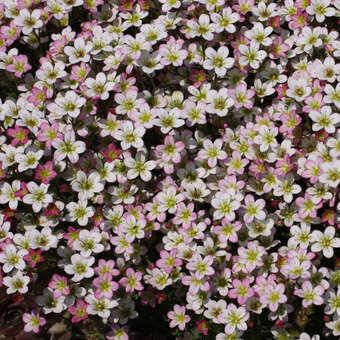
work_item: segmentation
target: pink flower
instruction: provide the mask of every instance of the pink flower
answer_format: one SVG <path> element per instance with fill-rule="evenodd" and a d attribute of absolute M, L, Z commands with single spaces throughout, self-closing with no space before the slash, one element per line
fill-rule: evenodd
<path fill-rule="evenodd" d="M 67 245 L 71 248 L 72 248 L 73 242 L 79 240 L 79 234 L 81 230 L 80 229 L 76 229 L 71 226 L 69 226 L 67 230 L 69 231 L 63 235 L 64 239 L 68 240 L 67 241 Z"/>
<path fill-rule="evenodd" d="M 196 326 L 195 330 L 201 331 L 204 336 L 205 334 L 205 337 L 208 333 L 208 325 L 206 320 L 201 320 L 203 321 L 196 321 Z"/>
<path fill-rule="evenodd" d="M 313 201 L 312 197 L 307 193 L 306 192 L 304 197 L 298 197 L 295 202 L 298 207 L 300 208 L 298 213 L 299 217 L 303 219 L 309 216 L 314 219 L 317 215 L 317 210 L 322 207 L 323 203 L 321 202 L 317 204 Z"/>
<path fill-rule="evenodd" d="M 50 203 L 45 209 L 45 215 L 48 216 L 58 216 L 59 214 L 59 210 L 57 206 L 53 203 Z"/>
<path fill-rule="evenodd" d="M 238 279 L 234 279 L 232 282 L 234 288 L 228 291 L 228 297 L 233 298 L 237 298 L 237 300 L 238 304 L 242 305 L 246 303 L 247 299 L 253 296 L 254 294 L 254 289 L 249 286 L 251 282 L 250 278 L 246 278 L 241 281 Z"/>
<path fill-rule="evenodd" d="M 303 165 L 302 171 L 300 172 L 300 176 L 304 178 L 309 178 L 310 182 L 314 184 L 318 181 L 319 177 L 323 172 L 322 169 L 322 165 L 323 161 L 321 157 L 316 158 L 318 159 L 312 160 L 314 159 L 309 159 L 304 162 Z"/>
<path fill-rule="evenodd" d="M 50 180 L 56 177 L 57 175 L 53 168 L 53 162 L 49 161 L 44 164 L 45 165 L 39 164 L 38 167 L 37 166 L 35 176 L 34 178 L 41 181 L 41 182 L 45 184 L 49 184 Z"/>
<path fill-rule="evenodd" d="M 274 58 L 278 58 L 283 57 L 281 58 L 286 58 L 286 52 L 291 48 L 288 44 L 284 43 L 283 44 L 283 40 L 281 36 L 276 36 L 272 43 L 270 47 Z"/>
<path fill-rule="evenodd" d="M 297 13 L 291 16 L 291 20 L 288 25 L 290 29 L 294 30 L 300 28 L 302 28 L 306 26 L 308 21 L 308 14 L 302 10 L 300 9 L 298 9 Z"/>
<path fill-rule="evenodd" d="M 234 100 L 234 107 L 237 109 L 244 107 L 248 109 L 252 108 L 254 103 L 254 99 L 251 99 L 255 96 L 256 92 L 252 89 L 247 89 L 247 87 L 246 83 L 242 82 L 241 82 L 237 84 L 236 89 L 232 89 L 229 91 L 231 95 Z"/>
<path fill-rule="evenodd" d="M 1 26 L 0 30 L 2 38 L 9 40 L 14 42 L 20 35 L 22 28 L 23 27 L 16 26 L 14 22 L 14 20 L 12 20 L 9 25 L 10 26 Z"/>
<path fill-rule="evenodd" d="M 194 82 L 194 87 L 199 88 L 206 79 L 205 73 L 204 70 L 192 70 L 194 71 L 190 74 L 189 79 Z"/>
<path fill-rule="evenodd" d="M 13 56 L 13 62 L 7 66 L 6 65 L 6 70 L 10 72 L 14 72 L 14 75 L 19 78 L 21 77 L 23 73 L 28 71 L 32 68 L 30 64 L 28 64 L 28 60 L 26 55 L 15 55 L 17 56 Z"/>
<path fill-rule="evenodd" d="M 81 62 L 80 65 L 73 65 L 72 68 L 70 78 L 72 80 L 76 80 L 80 82 L 83 82 L 90 71 L 91 70 L 90 66 L 86 63 L 85 62 Z"/>
<path fill-rule="evenodd" d="M 41 249 L 35 250 L 34 250 L 30 248 L 29 251 L 30 252 L 23 257 L 23 258 L 33 269 L 39 262 L 43 262 L 44 260 L 43 256 L 41 255 L 42 251 Z"/>
<path fill-rule="evenodd" d="M 27 98 L 28 101 L 36 106 L 40 105 L 46 98 L 50 98 L 50 96 L 48 94 L 48 90 L 47 86 L 43 86 L 43 88 L 41 89 L 37 87 L 34 86 L 31 91 L 31 95 Z"/>
<path fill-rule="evenodd" d="M 335 211 L 330 209 L 326 209 L 323 213 L 321 217 L 321 222 L 327 222 L 328 224 L 333 225 L 335 224 L 335 220 L 336 216 L 337 215 Z"/>
<path fill-rule="evenodd" d="M 186 310 L 185 306 L 181 306 L 175 303 L 173 311 L 168 312 L 167 317 L 171 320 L 170 324 L 170 328 L 173 328 L 177 326 L 182 332 L 185 328 L 185 324 L 189 322 L 191 320 L 190 316 L 186 315 Z"/>
<path fill-rule="evenodd" d="M 116 148 L 115 144 L 112 143 L 107 146 L 107 147 L 108 148 L 103 151 L 102 150 L 102 155 L 105 157 L 106 161 L 110 163 L 116 159 L 119 158 L 120 154 L 121 154 L 121 150 L 117 148 Z"/>
<path fill-rule="evenodd" d="M 221 243 L 227 243 L 227 241 L 229 241 L 235 243 L 238 241 L 238 236 L 237 232 L 242 228 L 242 224 L 240 221 L 230 222 L 227 218 L 223 218 L 221 227 L 220 225 L 218 225 L 213 227 L 213 231 L 217 236 L 218 234 L 218 238 Z"/>
<path fill-rule="evenodd" d="M 248 194 L 247 196 L 246 194 L 244 201 L 245 205 L 244 206 L 245 214 L 243 218 L 246 223 L 250 223 L 256 218 L 260 220 L 264 220 L 266 215 L 264 211 L 265 210 L 261 210 L 265 207 L 265 200 L 261 199 L 259 199 L 255 201 L 254 197 L 250 194 Z"/>
<path fill-rule="evenodd" d="M 159 268 L 163 268 L 168 274 L 170 274 L 173 268 L 176 267 L 180 267 L 182 264 L 182 260 L 178 258 L 176 258 L 177 251 L 176 247 L 169 252 L 162 250 L 160 253 L 161 259 L 157 260 L 156 264 Z"/>
<path fill-rule="evenodd" d="M 40 130 L 37 135 L 37 140 L 41 142 L 45 142 L 45 145 L 49 148 L 51 148 L 53 142 L 58 139 L 62 139 L 63 135 L 59 131 L 59 123 L 55 122 L 51 125 L 45 122 L 40 124 Z"/>
<path fill-rule="evenodd" d="M 91 13 L 97 13 L 98 11 L 97 7 L 102 5 L 104 4 L 104 0 L 94 0 L 96 1 L 90 0 L 85 0 L 84 3 L 84 8 L 88 9 Z"/>
<path fill-rule="evenodd" d="M 139 291 L 143 290 L 143 286 L 140 281 L 141 281 L 142 277 L 142 273 L 138 271 L 136 273 L 132 268 L 128 268 L 125 274 L 126 276 L 120 279 L 118 283 L 125 287 L 125 291 L 128 293 L 132 292 L 135 290 Z"/>
<path fill-rule="evenodd" d="M 18 126 L 15 126 L 15 128 L 10 128 L 6 131 L 9 136 L 15 138 L 11 141 L 11 145 L 16 146 L 19 144 L 26 144 L 28 141 L 28 136 L 29 130 L 25 128 L 22 128 Z"/>
<path fill-rule="evenodd" d="M 109 340 L 129 340 L 128 329 L 128 327 L 127 326 L 123 326 L 123 327 L 117 324 L 113 324 L 112 326 L 111 324 L 111 331 L 109 331 L 106 335 L 106 339 Z"/>
<path fill-rule="evenodd" d="M 134 0 L 120 0 L 121 5 L 120 5 L 118 9 L 121 11 L 131 11 L 133 10 L 133 6 Z"/>
<path fill-rule="evenodd" d="M 76 323 L 88 318 L 87 307 L 88 309 L 88 304 L 87 304 L 82 300 L 78 299 L 75 305 L 69 307 L 68 309 L 69 313 L 73 315 L 72 320 L 71 318 L 72 323 Z"/>
<path fill-rule="evenodd" d="M 300 297 L 303 298 L 302 305 L 305 308 L 313 304 L 316 305 L 320 305 L 324 302 L 322 296 L 324 292 L 324 288 L 320 285 L 313 287 L 312 283 L 307 280 L 303 282 L 302 287 L 301 289 L 295 289 L 294 294 L 295 295 Z"/>
<path fill-rule="evenodd" d="M 54 274 L 48 285 L 48 287 L 52 289 L 54 298 L 58 299 L 59 298 L 63 295 L 69 295 L 70 291 L 70 289 L 67 283 L 67 279 L 65 276 L 57 275 L 59 274 Z"/>
<path fill-rule="evenodd" d="M 94 294 L 97 299 L 105 298 L 110 299 L 111 299 L 113 295 L 113 291 L 114 291 L 118 290 L 119 286 L 117 282 L 113 281 L 112 280 L 112 276 L 110 273 L 106 272 L 105 274 L 100 277 L 93 280 L 93 286 L 97 288 Z"/>
<path fill-rule="evenodd" d="M 285 285 L 281 283 L 279 284 L 272 284 L 266 281 L 263 287 L 263 292 L 260 293 L 260 297 L 259 299 L 261 303 L 266 304 L 267 304 L 271 312 L 275 312 L 279 309 L 279 304 L 284 303 L 287 301 L 287 296 L 284 294 L 285 290 Z"/>
<path fill-rule="evenodd" d="M 40 317 L 39 313 L 36 311 L 34 310 L 30 313 L 24 313 L 22 317 L 23 321 L 25 322 L 25 326 L 24 328 L 25 332 L 29 332 L 33 331 L 34 333 L 38 333 L 39 331 L 40 326 L 41 326 L 45 325 L 46 321 L 46 319 L 42 317 Z"/>

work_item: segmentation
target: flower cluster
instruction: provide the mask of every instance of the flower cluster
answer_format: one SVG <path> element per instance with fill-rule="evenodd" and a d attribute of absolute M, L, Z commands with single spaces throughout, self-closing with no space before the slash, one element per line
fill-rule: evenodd
<path fill-rule="evenodd" d="M 254 0 L 0 0 L 0 285 L 13 299 L 34 300 L 34 307 L 22 315 L 25 331 L 44 335 L 60 317 L 79 337 L 89 323 L 97 325 L 97 337 L 111 340 L 144 339 L 147 329 L 172 339 L 289 339 L 302 340 L 335 339 L 340 336 L 340 261 L 335 255 L 340 247 L 340 69 L 340 0 L 258 1 Z"/>

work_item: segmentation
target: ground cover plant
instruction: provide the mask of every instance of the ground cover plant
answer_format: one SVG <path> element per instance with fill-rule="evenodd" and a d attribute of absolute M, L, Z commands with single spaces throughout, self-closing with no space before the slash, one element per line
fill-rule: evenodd
<path fill-rule="evenodd" d="M 340 335 L 340 221 L 339 217 L 340 149 L 340 0 L 288 0 L 284 1 L 230 0 L 0 0 L 0 339 L 187 340 L 285 339 L 306 340 L 339 339 Z"/>

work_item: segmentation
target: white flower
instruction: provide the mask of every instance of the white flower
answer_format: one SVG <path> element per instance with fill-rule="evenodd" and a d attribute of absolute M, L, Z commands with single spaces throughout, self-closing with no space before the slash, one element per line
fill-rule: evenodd
<path fill-rule="evenodd" d="M 334 58 L 330 57 L 326 57 L 323 62 L 323 63 L 319 60 L 315 60 L 314 64 L 316 64 L 315 69 L 315 73 L 319 76 L 315 76 L 315 78 L 319 78 L 319 79 L 328 81 L 329 83 L 333 83 L 336 79 L 337 77 L 340 73 L 340 64 L 335 64 L 335 62 Z"/>
<path fill-rule="evenodd" d="M 8 203 L 10 209 L 16 209 L 18 205 L 18 201 L 21 199 L 19 197 L 15 195 L 20 189 L 21 188 L 20 181 L 18 180 L 14 180 L 11 185 L 7 182 L 3 182 L 0 187 L 0 204 L 4 204 Z"/>
<path fill-rule="evenodd" d="M 126 186 L 121 184 L 118 186 L 114 186 L 109 188 L 108 191 L 112 196 L 113 194 L 112 201 L 116 204 L 121 204 L 119 203 L 129 204 L 133 203 L 135 201 L 135 197 L 134 194 L 138 191 L 138 187 L 137 186 L 133 184 L 129 186 Z"/>
<path fill-rule="evenodd" d="M 210 190 L 208 190 L 206 184 L 201 180 L 199 180 L 193 183 L 183 183 L 182 187 L 183 186 L 185 190 L 183 194 L 187 199 L 191 200 L 195 200 L 199 202 L 204 202 L 205 197 L 209 195 L 210 194 Z"/>
<path fill-rule="evenodd" d="M 288 247 L 292 246 L 296 248 L 299 244 L 302 248 L 307 249 L 309 245 L 312 241 L 312 237 L 310 224 L 305 223 L 301 223 L 301 226 L 293 225 L 290 229 L 290 233 L 292 236 L 288 241 Z"/>
<path fill-rule="evenodd" d="M 96 76 L 96 78 L 87 78 L 85 81 L 85 85 L 87 88 L 85 92 L 87 93 L 85 94 L 96 99 L 106 100 L 109 96 L 109 92 L 113 90 L 114 86 L 114 83 L 108 80 L 104 72 L 99 72 Z"/>
<path fill-rule="evenodd" d="M 55 103 L 57 106 L 54 111 L 59 115 L 62 117 L 63 116 L 67 114 L 68 115 L 73 118 L 75 118 L 79 116 L 80 112 L 80 108 L 86 103 L 86 99 L 77 95 L 77 93 L 73 91 L 67 91 L 64 96 L 59 94 L 61 93 L 58 94 L 56 100 L 55 98 Z"/>
<path fill-rule="evenodd" d="M 259 22 L 255 23 L 251 30 L 245 31 L 245 35 L 248 39 L 256 41 L 261 44 L 265 46 L 270 46 L 273 40 L 269 37 L 273 30 L 274 29 L 270 26 L 264 28 L 263 24 Z"/>
<path fill-rule="evenodd" d="M 124 151 L 132 146 L 137 149 L 143 147 L 144 143 L 142 137 L 145 133 L 145 128 L 141 126 L 134 126 L 132 122 L 130 121 L 124 121 L 118 130 L 114 132 L 114 136 L 117 140 L 121 141 L 121 146 Z"/>
<path fill-rule="evenodd" d="M 237 308 L 233 303 L 229 304 L 226 311 L 225 316 L 223 315 L 222 321 L 225 325 L 225 331 L 227 334 L 231 334 L 235 332 L 238 329 L 244 331 L 248 328 L 246 322 L 249 318 L 249 312 L 247 312 L 245 308 L 241 307 Z"/>
<path fill-rule="evenodd" d="M 316 27 L 312 30 L 309 26 L 305 26 L 302 30 L 300 37 L 297 40 L 297 44 L 303 51 L 307 53 L 315 47 L 318 47 L 322 45 L 322 41 L 320 37 L 321 33 L 321 27 Z"/>
<path fill-rule="evenodd" d="M 18 171 L 21 172 L 25 171 L 28 169 L 34 169 L 38 166 L 39 162 L 39 161 L 42 157 L 44 153 L 44 151 L 40 150 L 36 151 L 31 150 L 27 151 L 23 154 L 18 154 L 15 156 L 15 160 L 19 163 L 18 167 Z"/>
<path fill-rule="evenodd" d="M 86 230 L 81 230 L 79 234 L 79 239 L 73 242 L 72 248 L 77 251 L 80 251 L 80 255 L 84 257 L 88 257 L 93 253 L 99 253 L 103 251 L 104 250 L 104 246 L 100 243 L 102 238 L 101 234 L 99 232 Z"/>
<path fill-rule="evenodd" d="M 137 99 L 138 93 L 138 92 L 134 90 L 130 90 L 125 93 L 117 93 L 114 97 L 115 101 L 119 104 L 116 108 L 116 113 L 119 114 L 132 114 L 138 111 L 138 109 L 141 105 L 145 103 L 145 99 Z"/>
<path fill-rule="evenodd" d="M 226 301 L 222 300 L 214 301 L 215 300 L 210 300 L 204 305 L 207 309 L 204 312 L 204 316 L 209 319 L 211 319 L 213 323 L 220 324 L 221 322 L 221 318 L 225 318 L 226 316 L 226 311 L 227 305 Z"/>
<path fill-rule="evenodd" d="M 11 145 L 9 145 L 5 144 L 1 146 L 1 148 L 3 152 L 0 152 L 0 160 L 2 163 L 2 169 L 5 169 L 10 166 L 14 164 L 15 164 L 17 155 L 24 153 L 25 147 L 22 146 L 18 147 L 14 147 Z"/>
<path fill-rule="evenodd" d="M 79 160 L 79 156 L 78 154 L 82 153 L 86 150 L 85 143 L 81 141 L 76 141 L 75 138 L 75 134 L 73 130 L 69 131 L 69 129 L 64 135 L 64 140 L 60 139 L 56 139 L 52 141 L 52 146 L 57 149 L 54 154 L 54 157 L 56 161 L 60 161 L 66 158 L 67 156 L 71 163 L 75 163 Z"/>
<path fill-rule="evenodd" d="M 166 134 L 174 128 L 182 127 L 185 123 L 183 119 L 183 115 L 181 110 L 177 108 L 174 108 L 169 111 L 168 110 L 160 109 L 158 115 L 159 119 L 155 119 L 155 125 L 161 127 L 161 133 Z"/>
<path fill-rule="evenodd" d="M 243 198 L 238 196 L 234 197 L 223 192 L 217 192 L 213 199 L 212 198 L 211 204 L 215 209 L 214 213 L 213 215 L 214 219 L 221 219 L 224 217 L 229 221 L 233 221 L 235 218 L 235 211 L 241 206 L 240 201 Z"/>
<path fill-rule="evenodd" d="M 151 180 L 152 176 L 152 174 L 150 170 L 153 170 L 156 166 L 156 165 L 155 161 L 149 160 L 151 161 L 146 161 L 146 157 L 145 153 L 141 152 L 137 152 L 136 156 L 128 158 L 125 160 L 125 164 L 130 168 L 127 173 L 127 178 L 129 179 L 133 179 L 139 176 L 140 176 L 143 181 L 147 182 Z"/>
<path fill-rule="evenodd" d="M 214 35 L 215 27 L 215 23 L 210 23 L 210 19 L 209 15 L 205 14 L 201 14 L 197 22 L 193 20 L 190 20 L 187 24 L 193 34 L 194 37 L 201 36 L 205 39 L 209 41 L 213 39 Z"/>
<path fill-rule="evenodd" d="M 295 289 L 294 295 L 298 296 L 302 298 L 303 298 L 302 305 L 305 308 L 313 304 L 316 305 L 321 305 L 324 301 L 322 296 L 324 292 L 324 288 L 320 285 L 313 287 L 312 283 L 307 280 L 303 282 L 301 289 Z"/>
<path fill-rule="evenodd" d="M 329 106 L 323 106 L 320 111 L 311 111 L 309 115 L 309 116 L 313 121 L 314 123 L 312 127 L 313 131 L 318 131 L 322 129 L 326 130 L 329 133 L 334 133 L 335 131 L 335 127 L 340 121 L 340 114 L 338 113 L 333 113 L 331 107 Z"/>
<path fill-rule="evenodd" d="M 137 311 L 135 309 L 135 305 L 134 301 L 132 301 L 130 297 L 125 299 L 120 299 L 118 308 L 113 309 L 111 315 L 110 320 L 114 320 L 115 322 L 119 321 L 120 324 L 123 325 L 127 323 L 129 319 L 135 319 L 138 315 Z"/>
<path fill-rule="evenodd" d="M 45 251 L 49 250 L 51 248 L 57 248 L 58 242 L 58 238 L 52 232 L 51 228 L 49 227 L 44 227 L 40 232 L 36 229 L 27 232 L 28 234 L 29 240 L 29 244 L 30 248 L 35 249 L 39 248 Z"/>
<path fill-rule="evenodd" d="M 227 8 L 223 8 L 222 13 L 212 13 L 211 16 L 212 21 L 216 23 L 215 32 L 219 33 L 225 30 L 229 33 L 235 33 L 236 29 L 235 25 L 233 24 L 238 21 L 240 17 L 238 13 L 231 11 L 233 10 L 229 7 L 225 7 Z"/>
<path fill-rule="evenodd" d="M 62 78 L 62 77 L 66 76 L 65 65 L 62 61 L 57 61 L 54 65 L 50 62 L 49 61 L 45 61 L 40 68 L 36 73 L 37 78 L 48 83 L 49 84 L 54 84 L 58 78 Z"/>
<path fill-rule="evenodd" d="M 339 185 L 340 181 L 340 161 L 338 160 L 334 160 L 331 162 L 323 162 L 321 165 L 322 173 L 319 177 L 319 181 L 332 187 L 335 188 Z"/>
<path fill-rule="evenodd" d="M 31 12 L 26 8 L 20 10 L 19 15 L 14 19 L 14 23 L 18 26 L 19 26 L 23 27 L 22 32 L 26 35 L 30 34 L 31 33 L 33 29 L 43 27 L 43 23 L 41 19 L 40 21 L 41 10 L 40 9 L 36 9 Z"/>
<path fill-rule="evenodd" d="M 314 15 L 318 23 L 324 22 L 326 16 L 328 17 L 336 15 L 335 14 L 335 10 L 333 7 L 329 7 L 331 2 L 330 0 L 311 0 L 310 5 L 307 7 L 306 12 L 311 15 Z"/>
<path fill-rule="evenodd" d="M 111 183 L 116 181 L 116 176 L 114 173 L 114 162 L 108 163 L 110 162 L 104 162 L 100 160 L 98 161 L 97 170 L 99 174 L 101 182 L 106 182 L 104 181 Z"/>
<path fill-rule="evenodd" d="M 28 276 L 24 276 L 22 272 L 21 271 L 17 271 L 15 275 L 11 277 L 12 276 L 7 276 L 3 278 L 3 284 L 8 287 L 6 291 L 7 294 L 12 294 L 16 292 L 18 292 L 22 294 L 25 294 L 28 290 L 28 284 L 30 280 Z"/>
<path fill-rule="evenodd" d="M 300 334 L 299 339 L 296 340 L 320 340 L 320 336 L 316 334 L 316 335 L 309 336 L 309 334 L 308 334 L 304 332 Z"/>
<path fill-rule="evenodd" d="M 131 215 L 132 216 L 129 216 L 120 224 L 119 229 L 123 231 L 127 241 L 131 244 L 137 237 L 137 239 L 141 239 L 145 236 L 145 232 L 144 229 L 146 225 L 146 221 L 143 219 L 141 219 L 137 221 L 135 217 Z"/>
<path fill-rule="evenodd" d="M 333 320 L 329 322 L 326 323 L 326 326 L 333 331 L 333 335 L 336 336 L 340 336 L 340 317 L 339 315 L 335 315 Z"/>
<path fill-rule="evenodd" d="M 46 315 L 52 312 L 55 313 L 60 313 L 67 307 L 65 303 L 65 296 L 63 295 L 57 298 L 54 298 L 52 289 L 50 288 L 45 288 L 42 296 L 38 296 L 36 299 L 37 304 L 43 307 L 43 311 Z"/>
<path fill-rule="evenodd" d="M 232 107 L 234 103 L 232 98 L 228 95 L 228 91 L 227 88 L 221 88 L 218 92 L 214 90 L 209 91 L 207 96 L 208 104 L 205 110 L 209 113 L 216 114 L 220 117 L 222 117 L 226 116 L 228 112 L 230 107 Z"/>
<path fill-rule="evenodd" d="M 257 78 L 254 83 L 254 90 L 256 91 L 256 95 L 261 98 L 273 94 L 275 91 L 274 87 L 275 83 L 271 81 L 268 81 L 262 82 L 261 79 Z"/>
<path fill-rule="evenodd" d="M 247 66 L 249 64 L 252 68 L 257 69 L 260 67 L 260 63 L 266 58 L 267 54 L 264 50 L 260 50 L 260 44 L 252 39 L 249 46 L 242 44 L 238 48 L 241 54 L 241 56 L 239 59 L 239 64 L 243 66 Z"/>
<path fill-rule="evenodd" d="M 84 257 L 78 254 L 73 254 L 71 257 L 71 264 L 69 264 L 65 265 L 64 269 L 67 274 L 73 275 L 72 280 L 73 281 L 78 282 L 85 278 L 90 278 L 94 275 L 94 271 L 92 267 L 91 267 L 94 263 L 95 262 L 95 258 L 91 256 L 89 257 L 84 258 Z"/>
<path fill-rule="evenodd" d="M 108 113 L 107 118 L 106 120 L 101 120 L 97 123 L 101 130 L 100 135 L 102 137 L 104 137 L 109 136 L 114 137 L 114 133 L 118 130 L 119 125 L 119 121 L 117 121 L 117 117 L 111 113 Z"/>
<path fill-rule="evenodd" d="M 321 231 L 317 230 L 313 231 L 312 236 L 312 241 L 315 242 L 310 249 L 314 252 L 318 252 L 322 251 L 324 256 L 327 258 L 331 258 L 334 254 L 334 252 L 333 248 L 339 248 L 340 246 L 340 238 L 336 238 L 335 235 L 335 229 L 336 228 L 329 226 L 324 230 L 323 234 Z"/>
<path fill-rule="evenodd" d="M 92 50 L 93 46 L 94 45 L 90 42 L 85 43 L 84 38 L 80 37 L 74 40 L 74 47 L 68 46 L 67 45 L 64 49 L 65 54 L 70 57 L 69 58 L 69 63 L 74 64 L 80 62 L 89 62 L 90 58 L 90 53 L 88 53 Z"/>
<path fill-rule="evenodd" d="M 205 54 L 206 58 L 203 64 L 203 67 L 208 70 L 210 70 L 214 69 L 215 73 L 220 77 L 222 77 L 226 74 L 227 70 L 231 68 L 232 67 L 234 63 L 234 59 L 232 58 L 228 58 L 229 50 L 226 46 L 222 46 L 216 51 L 210 47 L 205 50 Z"/>
<path fill-rule="evenodd" d="M 0 214 L 0 242 L 1 242 L 7 239 L 7 238 L 12 239 L 13 239 L 13 234 L 10 230 L 11 225 L 9 221 L 4 222 L 3 220 L 3 216 L 4 215 Z"/>
<path fill-rule="evenodd" d="M 282 179 L 276 179 L 278 183 L 277 184 L 274 188 L 273 194 L 276 196 L 283 196 L 285 202 L 287 203 L 291 203 L 293 199 L 293 194 L 297 194 L 297 193 L 301 192 L 301 188 L 298 184 L 294 184 L 295 182 L 294 176 L 290 173 L 284 178 Z"/>
<path fill-rule="evenodd" d="M 78 196 L 79 200 L 83 200 L 83 201 L 93 197 L 96 193 L 100 192 L 104 189 L 104 185 L 101 183 L 101 179 L 99 173 L 95 171 L 93 171 L 87 176 L 85 172 L 81 171 L 77 171 L 76 179 L 72 181 L 72 189 L 77 192 L 78 192 Z"/>
<path fill-rule="evenodd" d="M 47 193 L 48 191 L 49 185 L 43 183 L 38 186 L 35 182 L 32 181 L 27 184 L 27 188 L 29 192 L 30 193 L 26 194 L 23 198 L 24 203 L 32 205 L 32 207 L 33 211 L 37 213 L 38 212 L 43 208 L 47 207 L 47 205 L 53 201 L 52 195 Z"/>
<path fill-rule="evenodd" d="M 325 313 L 328 314 L 335 314 L 333 313 L 340 315 L 340 289 L 338 289 L 336 293 L 336 295 L 334 291 L 328 291 L 326 296 L 327 298 L 327 303 L 325 309 Z"/>
<path fill-rule="evenodd" d="M 274 16 L 277 15 L 276 4 L 274 3 L 270 3 L 267 7 L 266 3 L 262 2 L 259 2 L 258 5 L 252 8 L 252 7 L 249 8 L 254 15 L 258 16 L 259 21 L 267 21 L 269 18 Z"/>
<path fill-rule="evenodd" d="M 258 135 L 254 138 L 254 142 L 260 146 L 260 151 L 263 152 L 267 151 L 271 146 L 272 149 L 276 147 L 278 143 L 275 137 L 278 135 L 278 128 L 276 127 L 270 128 L 264 125 L 261 125 L 258 131 Z"/>
<path fill-rule="evenodd" d="M 115 307 L 119 305 L 117 301 L 113 299 L 109 299 L 105 298 L 98 299 L 92 294 L 85 296 L 85 300 L 89 305 L 87 310 L 88 314 L 93 315 L 97 315 L 102 318 L 107 319 L 110 315 L 111 311 L 110 310 Z"/>
<path fill-rule="evenodd" d="M 324 91 L 326 94 L 324 97 L 324 101 L 327 103 L 333 103 L 338 108 L 340 108 L 340 83 L 337 83 L 336 88 L 333 88 L 333 86 L 329 84 L 326 84 Z"/>
<path fill-rule="evenodd" d="M 288 80 L 288 89 L 286 92 L 287 96 L 293 98 L 298 101 L 300 102 L 310 95 L 311 91 L 311 89 L 308 85 L 308 80 L 307 82 L 306 78 L 301 77 L 297 79 L 290 77 Z"/>
<path fill-rule="evenodd" d="M 173 186 L 171 186 L 160 192 L 157 196 L 157 198 L 160 204 L 159 209 L 159 211 L 163 212 L 167 211 L 170 213 L 175 213 L 177 209 L 177 204 L 182 201 L 184 200 L 184 198 L 183 194 L 177 192 L 176 188 Z"/>
<path fill-rule="evenodd" d="M 227 155 L 225 151 L 221 150 L 223 146 L 223 140 L 221 139 L 216 139 L 213 143 L 210 139 L 205 139 L 203 142 L 203 146 L 204 148 L 199 151 L 198 156 L 199 159 L 208 159 L 208 165 L 212 168 L 216 166 L 217 162 L 217 160 L 223 160 L 227 158 Z"/>
<path fill-rule="evenodd" d="M 148 274 L 144 275 L 144 278 L 145 282 L 149 284 L 159 290 L 163 290 L 166 286 L 169 286 L 172 282 L 172 280 L 166 272 L 162 269 L 156 268 L 152 269 L 152 270 L 148 268 L 147 271 Z"/>
<path fill-rule="evenodd" d="M 142 69 L 146 74 L 150 74 L 157 70 L 159 70 L 163 68 L 163 66 L 160 62 L 161 58 L 161 54 L 160 56 L 157 51 L 154 52 L 150 54 L 150 53 L 146 51 L 142 51 L 141 56 L 138 61 L 138 65 L 142 67 Z"/>
<path fill-rule="evenodd" d="M 96 55 L 103 51 L 108 52 L 112 52 L 113 48 L 111 44 L 113 38 L 112 34 L 111 34 L 105 30 L 99 25 L 95 25 L 92 29 L 92 36 L 91 38 L 92 48 L 90 52 L 92 55 Z"/>
<path fill-rule="evenodd" d="M 159 2 L 163 4 L 162 7 L 162 11 L 166 13 L 167 13 L 172 9 L 174 8 L 175 9 L 179 8 L 181 5 L 181 1 L 179 0 L 159 0 Z"/>
<path fill-rule="evenodd" d="M 25 262 L 22 258 L 28 253 L 28 251 L 23 249 L 19 250 L 12 244 L 8 244 L 0 254 L 0 262 L 4 264 L 2 270 L 6 273 L 7 273 L 14 269 L 14 268 L 18 270 L 24 270 L 25 266 L 26 266 Z"/>
<path fill-rule="evenodd" d="M 73 202 L 68 203 L 66 206 L 67 210 L 68 208 L 69 213 L 67 216 L 68 220 L 72 222 L 76 220 L 77 220 L 77 222 L 80 226 L 84 226 L 88 224 L 88 218 L 93 216 L 95 212 L 95 210 L 92 206 L 88 207 L 87 205 L 87 201 L 78 201 L 77 203 Z"/>
<path fill-rule="evenodd" d="M 153 45 L 157 43 L 158 41 L 163 39 L 167 37 L 167 33 L 164 27 L 161 25 L 155 23 L 153 24 L 144 24 L 140 27 L 140 31 L 145 35 L 147 41 L 151 42 L 152 44 Z"/>

